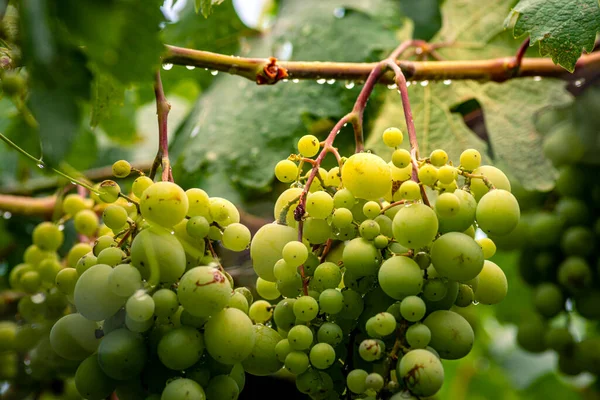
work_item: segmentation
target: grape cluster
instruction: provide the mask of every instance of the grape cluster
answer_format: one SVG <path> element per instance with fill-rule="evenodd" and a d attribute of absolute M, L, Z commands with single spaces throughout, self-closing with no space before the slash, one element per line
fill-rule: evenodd
<path fill-rule="evenodd" d="M 467 355 L 473 346 L 474 334 L 472 327 L 461 314 L 461 309 L 474 303 L 497 304 L 507 294 L 507 279 L 501 268 L 489 260 L 497 250 L 492 237 L 506 236 L 518 225 L 520 209 L 506 176 L 497 168 L 481 164 L 481 155 L 473 148 L 462 152 L 459 166 L 453 166 L 444 150 L 434 150 L 428 158 L 418 160 L 402 147 L 403 133 L 394 127 L 383 132 L 383 142 L 394 150 L 391 163 L 368 151 L 339 158 L 339 166 L 324 170 L 314 158 L 322 147 L 316 137 L 307 134 L 298 141 L 298 152 L 275 166 L 276 178 L 292 185 L 280 195 L 274 207 L 275 223 L 261 227 L 254 236 L 250 249 L 253 266 L 258 276 L 257 291 L 263 299 L 250 305 L 249 316 L 255 323 L 276 328 L 269 345 L 263 348 L 263 358 L 269 357 L 272 373 L 282 367 L 296 376 L 297 389 L 315 399 L 338 399 L 349 392 L 356 398 L 387 398 L 400 399 L 433 396 L 441 387 L 445 375 L 440 359 L 459 359 Z M 310 173 L 303 168 L 308 164 L 316 175 L 308 186 Z M 474 239 L 477 227 L 485 233 L 479 240 Z"/>
<path fill-rule="evenodd" d="M 544 146 L 545 154 L 559 170 L 554 190 L 546 193 L 520 191 L 519 196 L 526 208 L 522 220 L 510 241 L 498 243 L 508 249 L 520 249 L 519 271 L 525 282 L 533 287 L 533 302 L 535 313 L 518 322 L 517 342 L 525 350 L 535 353 L 551 350 L 558 354 L 558 370 L 567 375 L 576 375 L 585 371 L 600 376 L 600 335 L 595 324 L 600 318 L 600 184 L 597 178 L 599 168 L 582 164 L 584 151 L 576 136 L 566 136 L 562 131 L 546 136 Z M 579 317 L 590 322 L 589 329 L 577 332 L 572 322 Z"/>

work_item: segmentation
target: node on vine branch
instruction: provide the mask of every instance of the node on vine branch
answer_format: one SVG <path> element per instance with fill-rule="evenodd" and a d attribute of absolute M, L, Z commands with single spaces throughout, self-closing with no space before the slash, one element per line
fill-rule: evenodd
<path fill-rule="evenodd" d="M 286 69 L 278 65 L 276 57 L 269 57 L 269 63 L 256 75 L 256 83 L 260 85 L 265 84 L 274 84 L 283 79 L 288 77 L 288 73 Z"/>

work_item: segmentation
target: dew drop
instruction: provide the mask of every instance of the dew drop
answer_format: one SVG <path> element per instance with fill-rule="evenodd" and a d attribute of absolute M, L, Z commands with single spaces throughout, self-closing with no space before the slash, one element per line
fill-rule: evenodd
<path fill-rule="evenodd" d="M 335 83 L 337 81 L 334 79 L 329 79 L 328 81 L 327 79 L 327 84 L 331 85 Z"/>
<path fill-rule="evenodd" d="M 571 299 L 567 299 L 565 303 L 565 308 L 567 312 L 569 312 L 573 311 L 573 303 Z"/>
<path fill-rule="evenodd" d="M 479 301 L 475 300 L 473 300 L 472 304 L 474 305 L 478 305 L 479 303 Z"/>
<path fill-rule="evenodd" d="M 216 70 L 211 70 L 210 73 L 212 76 L 216 76 L 218 73 L 218 71 Z"/>
<path fill-rule="evenodd" d="M 426 79 L 425 81 L 420 82 L 420 84 L 422 87 L 426 87 L 429 83 Z"/>
<path fill-rule="evenodd" d="M 7 220 L 11 218 L 12 217 L 12 213 L 11 213 L 7 211 L 5 212 L 4 212 L 2 216 L 3 216 L 3 218 Z"/>
<path fill-rule="evenodd" d="M 206 159 L 210 161 L 214 161 L 218 158 L 217 153 L 213 151 L 209 151 L 206 155 Z"/>
<path fill-rule="evenodd" d="M 346 13 L 346 9 L 342 7 L 338 7 L 334 9 L 333 12 L 334 17 L 340 19 L 344 17 Z"/>
<path fill-rule="evenodd" d="M 345 86 L 346 89 L 350 89 L 354 88 L 355 84 L 353 81 L 346 81 L 344 86 Z"/>
<path fill-rule="evenodd" d="M 537 82 L 541 81 L 542 79 L 542 77 L 540 76 L 537 76 L 533 77 L 533 80 Z"/>
<path fill-rule="evenodd" d="M 411 82 L 407 82 L 406 85 L 408 87 L 410 87 L 412 83 Z"/>
<path fill-rule="evenodd" d="M 32 302 L 36 304 L 40 304 L 45 301 L 46 297 L 45 294 L 40 292 L 31 296 L 31 298 Z"/>
<path fill-rule="evenodd" d="M 285 78 L 287 79 L 283 79 L 282 82 L 289 82 L 289 79 Z"/>
<path fill-rule="evenodd" d="M 317 79 L 317 81 L 316 82 L 321 85 L 325 83 L 326 83 L 326 79 L 322 78 L 321 79 Z"/>
<path fill-rule="evenodd" d="M 64 231 L 65 228 L 64 224 L 62 224 L 58 225 L 59 232 L 60 231 Z"/>
<path fill-rule="evenodd" d="M 395 83 L 393 84 L 387 85 L 387 88 L 391 90 L 393 90 L 397 89 L 397 85 Z"/>
<path fill-rule="evenodd" d="M 166 63 L 162 65 L 162 68 L 167 71 L 172 69 L 173 68 L 173 64 L 171 63 Z"/>
<path fill-rule="evenodd" d="M 443 84 L 445 85 L 449 85 L 453 82 L 449 79 L 447 79 L 443 81 Z"/>
<path fill-rule="evenodd" d="M 582 78 L 577 80 L 573 84 L 577 87 L 582 87 L 585 82 L 585 78 Z"/>
<path fill-rule="evenodd" d="M 37 164 L 37 167 L 41 169 L 44 169 L 45 167 L 45 165 L 44 164 L 40 162 L 40 163 Z"/>
<path fill-rule="evenodd" d="M 292 82 L 295 83 L 299 83 L 299 79 L 292 79 Z"/>
<path fill-rule="evenodd" d="M 187 64 L 186 69 L 190 70 L 194 70 L 196 67 L 192 65 L 188 65 Z"/>
<path fill-rule="evenodd" d="M 192 136 L 192 138 L 198 135 L 199 131 L 200 131 L 200 127 L 199 126 L 195 126 L 197 127 L 194 127 L 190 135 L 191 138 Z"/>

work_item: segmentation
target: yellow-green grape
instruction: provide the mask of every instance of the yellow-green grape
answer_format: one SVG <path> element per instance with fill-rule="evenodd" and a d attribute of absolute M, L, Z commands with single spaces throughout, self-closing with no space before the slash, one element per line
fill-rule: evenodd
<path fill-rule="evenodd" d="M 299 139 L 297 146 L 298 146 L 298 150 L 301 155 L 305 157 L 311 157 L 315 156 L 318 152 L 320 147 L 320 143 L 317 137 L 313 135 L 306 135 Z"/>
<path fill-rule="evenodd" d="M 501 236 L 506 235 L 513 231 L 516 227 L 520 218 L 520 210 L 519 205 L 515 197 L 508 191 L 500 189 L 495 189 L 482 196 L 477 205 L 476 214 L 476 219 L 479 226 L 482 230 L 488 234 Z"/>
<path fill-rule="evenodd" d="M 474 292 L 470 285 L 463 284 L 459 284 L 458 292 L 457 297 L 455 301 L 455 305 L 459 307 L 468 307 L 473 303 L 474 299 Z"/>
<path fill-rule="evenodd" d="M 366 388 L 366 381 L 368 374 L 365 370 L 359 369 L 354 369 L 348 373 L 346 378 L 346 382 L 348 389 L 352 392 L 357 394 L 361 394 L 365 392 Z"/>
<path fill-rule="evenodd" d="M 478 276 L 478 283 L 475 292 L 475 300 L 483 304 L 493 305 L 502 301 L 506 296 L 508 289 L 507 279 L 501 268 L 496 264 L 486 259 L 483 269 Z"/>
<path fill-rule="evenodd" d="M 304 225 L 304 229 L 303 236 L 309 243 L 314 244 L 320 244 L 324 243 L 331 237 L 332 233 L 331 227 L 326 220 L 309 217 L 305 220 Z"/>
<path fill-rule="evenodd" d="M 301 242 L 297 241 L 293 241 L 286 243 L 282 250 L 282 256 L 284 261 L 289 265 L 293 267 L 297 267 L 304 263 L 308 258 L 308 250 L 306 246 Z"/>
<path fill-rule="evenodd" d="M 274 300 L 280 297 L 280 293 L 277 289 L 276 283 L 267 281 L 259 277 L 256 282 L 256 289 L 258 294 L 263 298 L 267 300 Z"/>
<path fill-rule="evenodd" d="M 402 199 L 406 200 L 411 201 L 417 200 L 421 198 L 420 188 L 419 184 L 411 180 L 403 182 L 398 190 Z"/>
<path fill-rule="evenodd" d="M 345 208 L 339 208 L 333 212 L 332 223 L 336 228 L 341 229 L 348 227 L 352 224 L 353 218 L 353 214 L 349 209 Z"/>
<path fill-rule="evenodd" d="M 295 375 L 301 374 L 307 370 L 310 366 L 309 362 L 309 358 L 307 354 L 303 352 L 299 351 L 290 351 L 286 356 L 284 361 L 285 367 L 289 372 Z"/>
<path fill-rule="evenodd" d="M 402 182 L 410 179 L 412 175 L 412 172 L 413 168 L 412 163 L 409 163 L 406 167 L 402 168 L 400 168 L 396 167 L 391 161 L 387 164 L 389 165 L 392 172 L 392 180 L 396 182 Z"/>
<path fill-rule="evenodd" d="M 323 185 L 322 187 L 321 181 L 323 181 L 324 182 L 327 176 L 328 172 L 323 168 L 319 168 L 318 171 L 318 175 L 316 175 L 312 182 L 310 186 L 309 191 L 311 193 L 318 191 L 323 190 Z M 310 169 L 303 178 L 307 179 L 311 173 L 312 169 Z"/>
<path fill-rule="evenodd" d="M 460 210 L 460 200 L 455 194 L 446 192 L 441 194 L 437 199 L 435 205 L 435 210 L 438 215 L 443 218 L 446 218 L 454 216 L 458 214 Z"/>
<path fill-rule="evenodd" d="M 456 232 L 449 232 L 436 239 L 431 247 L 431 260 L 435 269 L 440 275 L 449 279 L 463 282 L 474 278 L 481 272 L 484 262 L 483 252 L 478 244 L 470 237 L 462 233 Z"/>
<path fill-rule="evenodd" d="M 20 280 L 19 285 L 25 292 L 31 294 L 36 293 L 40 289 L 41 285 L 41 277 L 37 271 L 27 271 L 22 275 Z"/>
<path fill-rule="evenodd" d="M 191 314 L 198 317 L 207 317 L 216 314 L 228 304 L 231 296 L 231 284 L 227 278 L 219 269 L 207 266 L 199 266 L 191 269 L 184 274 L 179 282 L 178 297 L 180 304 Z"/>
<path fill-rule="evenodd" d="M 414 395 L 418 396 L 427 397 L 432 396 L 438 392 L 442 386 L 444 379 L 444 370 L 441 361 L 430 351 L 423 349 L 416 349 L 410 351 L 399 360 L 397 367 L 397 375 L 399 379 L 403 381 L 406 386 Z M 405 398 L 410 399 L 411 396 Z"/>
<path fill-rule="evenodd" d="M 74 303 L 81 314 L 88 319 L 95 321 L 99 321 L 104 320 L 117 312 L 125 303 L 127 298 L 118 296 L 113 293 L 109 286 L 108 281 L 109 276 L 114 269 L 107 265 L 99 264 L 91 267 L 82 274 L 77 281 L 74 292 Z"/>
<path fill-rule="evenodd" d="M 252 353 L 256 338 L 251 319 L 246 314 L 239 310 L 234 308 L 226 308 L 215 315 L 213 315 L 205 325 L 204 336 L 207 350 L 211 357 L 224 364 L 231 365 L 242 361 Z"/>
<path fill-rule="evenodd" d="M 373 240 L 373 242 L 376 248 L 381 249 L 383 249 L 387 247 L 389 243 L 389 239 L 384 235 L 377 235 Z"/>
<path fill-rule="evenodd" d="M 405 149 L 396 149 L 392 154 L 392 162 L 395 167 L 401 169 L 405 168 L 410 165 L 411 165 L 411 156 L 410 152 Z"/>
<path fill-rule="evenodd" d="M 471 171 L 477 168 L 481 165 L 481 155 L 477 150 L 473 149 L 467 149 L 461 153 L 460 158 L 460 165 L 465 169 Z"/>
<path fill-rule="evenodd" d="M 33 243 L 41 249 L 49 251 L 54 251 L 58 249 L 62 244 L 64 240 L 64 235 L 58 226 L 50 222 L 43 222 L 38 225 L 35 228 L 32 235 Z"/>
<path fill-rule="evenodd" d="M 39 265 L 37 270 L 39 274 L 42 281 L 46 287 L 52 286 L 54 285 L 56 276 L 61 269 L 63 268 L 59 261 L 54 259 L 44 259 Z"/>
<path fill-rule="evenodd" d="M 395 256 L 386 260 L 382 265 L 378 272 L 378 279 L 382 290 L 390 297 L 397 300 L 402 299 L 407 296 L 411 296 L 419 294 L 422 290 L 423 284 L 423 272 L 416 262 L 407 257 L 401 256 Z"/>
<path fill-rule="evenodd" d="M 103 216 L 103 221 L 105 225 L 115 232 L 117 232 L 123 228 L 126 225 L 128 216 L 127 212 L 124 208 L 119 205 L 111 204 L 104 209 Z"/>
<path fill-rule="evenodd" d="M 126 178 L 131 172 L 132 167 L 131 167 L 130 163 L 125 160 L 119 160 L 112 165 L 112 172 L 115 177 L 120 178 Z"/>
<path fill-rule="evenodd" d="M 375 247 L 372 242 L 362 238 L 355 238 L 347 243 L 343 248 L 342 259 L 347 272 L 352 272 L 350 273 L 357 277 L 367 276 L 375 274 L 381 261 L 380 252 Z"/>
<path fill-rule="evenodd" d="M 378 224 L 373 220 L 365 220 L 360 224 L 359 229 L 359 234 L 365 239 L 369 240 L 373 240 L 377 236 L 378 236 L 380 232 L 380 228 Z"/>
<path fill-rule="evenodd" d="M 240 223 L 234 223 L 225 227 L 221 241 L 224 247 L 230 250 L 235 251 L 243 251 L 249 246 L 251 238 L 251 234 L 248 228 L 244 225 Z"/>
<path fill-rule="evenodd" d="M 101 251 L 109 247 L 116 247 L 117 243 L 111 235 L 102 235 L 97 238 L 94 243 L 93 250 L 93 255 L 98 256 Z"/>
<path fill-rule="evenodd" d="M 511 186 L 510 182 L 504 173 L 498 168 L 488 165 L 484 165 L 473 170 L 472 175 L 477 176 L 483 176 L 497 189 L 502 189 L 511 192 Z M 481 197 L 489 191 L 489 189 L 481 178 L 471 178 L 470 189 L 477 201 L 479 201 Z"/>
<path fill-rule="evenodd" d="M 425 164 L 419 168 L 418 175 L 419 181 L 425 185 L 430 186 L 434 185 L 438 178 L 438 171 L 436 167 L 431 164 Z"/>
<path fill-rule="evenodd" d="M 333 365 L 333 363 L 337 360 L 336 353 L 334 349 L 330 344 L 324 343 L 316 343 L 311 349 L 309 354 L 310 360 L 312 366 L 318 369 L 326 369 Z"/>
<path fill-rule="evenodd" d="M 474 340 L 474 333 L 472 328 L 465 318 L 456 312 L 445 310 L 439 310 L 433 312 L 427 316 L 423 322 L 430 330 L 431 334 L 431 340 L 429 345 L 438 352 L 441 358 L 449 360 L 456 360 L 464 357 L 469 353 L 473 346 Z"/>
<path fill-rule="evenodd" d="M 78 212 L 84 209 L 89 208 L 84 198 L 78 194 L 71 193 L 67 195 L 63 200 L 62 204 L 62 208 L 64 213 L 70 215 L 74 215 Z"/>
<path fill-rule="evenodd" d="M 475 241 L 479 244 L 482 249 L 484 256 L 485 259 L 490 259 L 496 252 L 496 246 L 492 239 L 488 238 L 480 238 L 482 239 L 478 239 Z"/>
<path fill-rule="evenodd" d="M 64 316 L 57 321 L 52 327 L 49 337 L 52 348 L 58 355 L 66 359 L 79 361 L 86 358 L 96 351 L 100 343 L 100 339 L 96 337 L 97 323 L 87 319 L 80 314 L 75 313 Z"/>
<path fill-rule="evenodd" d="M 438 220 L 434 211 L 429 207 L 420 203 L 416 203 L 411 205 L 403 207 L 398 211 L 393 220 L 393 230 L 394 238 L 403 246 L 412 249 L 417 249 L 429 245 L 433 240 L 438 232 Z"/>
<path fill-rule="evenodd" d="M 243 368 L 241 372 L 243 377 L 244 370 L 250 374 L 257 376 L 264 376 L 273 374 L 280 370 L 283 364 L 278 358 L 275 350 L 276 346 L 282 339 L 281 335 L 273 329 L 264 325 L 254 325 L 253 328 L 256 340 L 251 353 L 242 363 Z M 212 378 L 207 393 L 210 393 L 210 388 L 216 378 Z M 238 385 L 234 380 L 233 384 L 237 389 Z M 240 392 L 244 386 L 240 386 L 239 388 Z M 223 393 L 224 390 L 219 390 L 218 393 Z M 227 377 L 233 379 L 231 374 Z M 211 397 L 217 399 L 224 397 Z M 234 399 L 232 395 L 229 399 Z"/>
<path fill-rule="evenodd" d="M 101 201 L 105 203 L 111 203 L 115 202 L 118 198 L 121 191 L 120 186 L 115 182 L 111 180 L 106 180 L 101 182 L 98 189 L 100 193 L 98 196 Z"/>
<path fill-rule="evenodd" d="M 139 198 L 141 198 L 144 191 L 154 183 L 153 180 L 146 176 L 141 176 L 137 178 L 136 178 L 132 184 L 132 191 L 135 196 Z"/>
<path fill-rule="evenodd" d="M 272 318 L 273 314 L 273 307 L 268 301 L 262 300 L 257 300 L 250 305 L 248 315 L 255 323 L 264 323 L 268 321 Z"/>
<path fill-rule="evenodd" d="M 61 270 L 57 273 L 55 283 L 58 289 L 64 294 L 69 296 L 73 295 L 76 283 L 79 275 L 76 269 L 67 267 Z"/>
<path fill-rule="evenodd" d="M 327 192 L 321 191 L 309 194 L 306 201 L 306 210 L 310 216 L 315 218 L 324 219 L 330 216 L 333 210 L 333 199 Z"/>
<path fill-rule="evenodd" d="M 148 221 L 167 228 L 171 228 L 184 219 L 188 211 L 189 205 L 188 198 L 185 192 L 177 184 L 170 182 L 157 182 L 146 189 L 140 199 L 140 208 L 142 216 Z"/>
<path fill-rule="evenodd" d="M 204 190 L 197 188 L 188 189 L 185 193 L 188 199 L 189 206 L 187 215 L 191 217 L 198 216 L 202 216 L 208 219 L 208 223 L 212 222 L 212 218 L 210 216 L 210 199 L 208 195 Z"/>
<path fill-rule="evenodd" d="M 72 247 L 67 256 L 67 267 L 75 267 L 80 258 L 88 253 L 92 252 L 92 248 L 89 244 L 85 243 L 77 243 Z"/>
<path fill-rule="evenodd" d="M 96 256 L 90 253 L 87 254 L 80 258 L 75 267 L 76 270 L 79 275 L 83 274 L 83 272 L 87 271 L 89 268 L 97 264 L 98 264 Z"/>
<path fill-rule="evenodd" d="M 391 170 L 388 164 L 378 156 L 368 153 L 359 153 L 353 155 L 347 159 L 342 168 L 342 179 L 345 186 L 352 194 L 355 198 L 370 200 L 377 200 L 382 197 L 391 190 L 392 183 Z"/>
<path fill-rule="evenodd" d="M 327 175 L 325 179 L 325 185 L 337 188 L 341 185 L 341 178 L 340 171 L 339 167 L 332 167 L 327 173 Z"/>
<path fill-rule="evenodd" d="M 448 156 L 447 154 L 444 150 L 438 149 L 432 152 L 430 156 L 430 163 L 437 167 L 441 167 L 445 165 L 448 161 Z"/>
<path fill-rule="evenodd" d="M 209 208 L 210 214 L 213 220 L 223 227 L 231 224 L 240 222 L 240 216 L 239 212 L 233 203 L 223 198 L 217 197 L 211 197 L 210 200 L 210 204 Z"/>
<path fill-rule="evenodd" d="M 365 386 L 367 389 L 371 389 L 376 391 L 380 391 L 384 386 L 385 382 L 383 377 L 378 373 L 373 372 L 375 373 L 370 373 L 367 377 L 365 381 Z"/>
<path fill-rule="evenodd" d="M 116 247 L 109 247 L 109 248 L 102 250 L 99 254 L 97 258 L 97 264 L 106 264 L 111 266 L 115 266 L 121 263 L 121 260 L 127 256 L 120 248 Z"/>
<path fill-rule="evenodd" d="M 168 231 L 158 227 L 150 227 L 139 232 L 133 240 L 130 251 L 131 257 L 131 263 L 140 270 L 143 278 L 147 280 L 152 284 L 163 283 L 173 283 L 177 281 L 185 271 L 186 265 L 186 258 L 184 248 L 178 239 Z"/>
<path fill-rule="evenodd" d="M 294 314 L 298 320 L 307 322 L 313 320 L 318 314 L 319 308 L 318 303 L 313 297 L 309 296 L 303 296 L 298 298 L 294 304 L 293 307 Z"/>
<path fill-rule="evenodd" d="M 79 233 L 89 237 L 94 236 L 98 228 L 99 224 L 99 219 L 97 215 L 94 211 L 88 209 L 79 211 L 73 218 L 75 230 Z"/>
<path fill-rule="evenodd" d="M 403 135 L 399 128 L 391 127 L 385 130 L 382 135 L 382 138 L 385 145 L 392 148 L 395 148 L 401 145 L 403 141 Z"/>
<path fill-rule="evenodd" d="M 334 207 L 339 209 L 340 208 L 352 209 L 356 203 L 356 199 L 352 193 L 348 189 L 344 188 L 337 191 L 333 197 L 334 201 Z"/>
<path fill-rule="evenodd" d="M 85 398 L 90 400 L 103 399 L 111 395 L 118 382 L 110 378 L 104 373 L 99 364 L 97 354 L 93 354 L 84 360 L 78 367 L 75 376 L 75 383 L 78 393 Z"/>
<path fill-rule="evenodd" d="M 291 227 L 297 227 L 297 222 L 294 218 L 294 212 L 297 206 L 299 201 L 299 197 L 303 190 L 300 188 L 291 188 L 282 192 L 275 203 L 274 210 L 274 219 L 278 221 L 280 220 L 286 224 Z M 285 210 L 283 209 L 287 209 L 286 215 L 282 216 L 281 213 Z"/>
<path fill-rule="evenodd" d="M 373 219 L 379 215 L 381 211 L 381 207 L 378 202 L 372 201 L 368 201 L 370 202 L 365 203 L 363 207 L 363 213 L 367 218 L 372 219 Z"/>
<path fill-rule="evenodd" d="M 437 177 L 440 183 L 447 185 L 452 183 L 456 178 L 457 177 L 456 168 L 453 167 L 448 165 L 444 165 L 438 169 L 438 175 Z"/>
<path fill-rule="evenodd" d="M 186 223 L 186 232 L 194 238 L 201 239 L 205 238 L 209 232 L 210 225 L 205 217 L 201 216 L 196 216 L 189 219 Z"/>
<path fill-rule="evenodd" d="M 298 174 L 298 166 L 293 161 L 289 160 L 280 160 L 276 165 L 274 170 L 276 178 L 280 181 L 284 183 L 290 183 L 297 179 L 296 178 Z"/>
<path fill-rule="evenodd" d="M 274 264 L 281 258 L 283 248 L 288 242 L 297 240 L 297 234 L 296 230 L 288 226 L 276 224 L 268 224 L 260 228 L 256 233 L 250 245 L 250 253 L 253 263 L 254 269 L 259 276 L 264 279 L 272 282 L 276 281 L 273 271 Z"/>

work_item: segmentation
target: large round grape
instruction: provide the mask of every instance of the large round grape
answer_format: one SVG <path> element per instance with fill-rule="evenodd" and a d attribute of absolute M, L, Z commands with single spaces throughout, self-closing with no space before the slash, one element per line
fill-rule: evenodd
<path fill-rule="evenodd" d="M 378 273 L 378 279 L 382 290 L 389 296 L 395 299 L 400 300 L 407 296 L 416 295 L 421 292 L 423 284 L 423 272 L 415 261 L 407 257 L 401 256 L 395 256 L 385 261 L 382 265 Z"/>
<path fill-rule="evenodd" d="M 161 338 L 158 344 L 157 353 L 160 360 L 166 367 L 175 370 L 183 370 L 192 366 L 199 360 L 204 350 L 204 341 L 200 332 L 195 328 L 184 326 L 170 330 Z"/>
<path fill-rule="evenodd" d="M 479 226 L 482 230 L 488 234 L 495 235 L 506 235 L 515 229 L 519 221 L 520 215 L 520 210 L 519 205 L 515 197 L 508 191 L 499 189 L 495 189 L 484 195 L 479 201 L 476 211 L 476 219 Z"/>
<path fill-rule="evenodd" d="M 171 284 L 177 281 L 185 271 L 186 265 L 186 259 L 185 252 L 181 244 L 176 237 L 166 230 L 156 227 L 150 227 L 143 230 L 137 234 L 132 243 L 130 251 L 131 257 L 131 263 L 139 270 L 143 278 L 152 284 L 163 283 Z"/>
<path fill-rule="evenodd" d="M 241 362 L 252 353 L 256 338 L 252 322 L 248 316 L 240 310 L 233 308 L 226 308 L 215 315 L 206 323 L 204 335 L 206 348 L 211 357 L 220 362 L 229 365 Z"/>
<path fill-rule="evenodd" d="M 354 276 L 359 277 L 375 274 L 378 266 L 381 262 L 381 257 L 380 253 L 371 241 L 369 241 L 363 238 L 355 238 L 346 244 L 346 245 L 343 249 L 343 254 L 342 256 L 345 269 L 351 272 Z"/>
<path fill-rule="evenodd" d="M 180 281 L 178 291 L 178 299 L 182 306 L 191 314 L 198 317 L 207 317 L 215 314 L 223 309 L 229 303 L 232 293 L 231 285 L 228 279 L 218 268 L 203 266 L 193 268 L 184 274 Z"/>
<path fill-rule="evenodd" d="M 75 376 L 75 385 L 80 395 L 89 400 L 102 400 L 108 397 L 114 390 L 117 383 L 103 372 L 98 362 L 98 358 L 97 354 L 93 354 L 82 362 L 77 369 Z"/>
<path fill-rule="evenodd" d="M 287 225 L 294 228 L 297 226 L 297 222 L 294 217 L 294 212 L 297 206 L 299 201 L 299 197 L 303 190 L 304 189 L 298 188 L 291 188 L 282 192 L 278 198 L 275 203 L 274 210 L 274 219 L 277 221 L 281 221 L 282 214 L 281 213 L 285 210 L 283 209 L 291 203 L 289 202 L 295 201 L 287 210 L 285 216 L 283 216 L 283 219 Z"/>
<path fill-rule="evenodd" d="M 368 153 L 359 153 L 353 155 L 347 159 L 342 168 L 342 180 L 346 188 L 357 198 L 369 200 L 377 200 L 385 195 L 391 190 L 392 183 L 392 179 L 390 167 L 381 157 Z"/>
<path fill-rule="evenodd" d="M 277 357 L 275 350 L 277 343 L 282 340 L 281 335 L 273 329 L 264 325 L 254 325 L 253 328 L 255 336 L 255 343 L 251 353 L 242 363 L 244 370 L 253 375 L 260 376 L 264 376 L 272 374 L 278 371 L 282 368 L 283 364 Z"/>
<path fill-rule="evenodd" d="M 508 284 L 506 276 L 500 267 L 494 263 L 486 259 L 482 270 L 478 277 L 478 281 L 477 288 L 475 292 L 475 300 L 481 303 L 490 305 L 499 303 L 501 301 L 505 298 L 508 291 Z"/>
<path fill-rule="evenodd" d="M 484 257 L 483 252 L 478 243 L 469 236 L 465 234 L 457 232 L 449 232 L 436 239 L 432 245 L 430 254 L 433 265 L 439 274 L 452 280 L 461 281 L 467 281 L 476 277 L 482 270 L 484 263 Z"/>
<path fill-rule="evenodd" d="M 411 249 L 416 249 L 424 247 L 430 244 L 435 237 L 438 231 L 438 220 L 436 215 L 432 208 L 420 203 L 416 203 L 401 208 L 395 216 L 393 220 L 393 231 L 394 237 L 401 245 Z"/>
<path fill-rule="evenodd" d="M 111 332 L 103 338 L 98 350 L 98 361 L 102 369 L 106 375 L 114 379 L 121 380 L 127 380 L 138 376 L 143 370 L 147 357 L 147 353 L 144 339 L 141 335 L 122 328 Z"/>
<path fill-rule="evenodd" d="M 59 356 L 69 360 L 82 360 L 91 355 L 98 347 L 100 341 L 96 336 L 97 323 L 87 319 L 80 314 L 75 313 L 67 315 L 58 320 L 52 327 L 50 334 L 50 342 L 53 349 Z"/>
<path fill-rule="evenodd" d="M 255 234 L 250 247 L 250 253 L 253 263 L 254 270 L 261 278 L 271 282 L 277 282 L 273 272 L 273 268 L 275 264 L 282 256 L 282 252 L 283 248 L 288 242 L 297 240 L 297 233 L 295 229 L 285 225 L 281 225 L 275 223 L 262 226 Z"/>
<path fill-rule="evenodd" d="M 206 400 L 206 395 L 204 389 L 196 382 L 190 379 L 182 378 L 174 379 L 169 382 L 164 389 L 159 400 Z M 149 397 L 153 400 L 155 398 Z"/>
<path fill-rule="evenodd" d="M 99 264 L 91 267 L 82 274 L 77 281 L 74 292 L 74 304 L 76 305 L 78 312 L 86 318 L 95 321 L 99 321 L 104 320 L 114 314 L 125 304 L 127 297 L 118 296 L 113 293 L 108 284 L 108 278 L 113 269 L 109 266 L 104 264 Z"/>
<path fill-rule="evenodd" d="M 504 173 L 498 168 L 488 165 L 477 167 L 472 173 L 474 176 L 484 176 L 498 189 L 505 190 L 511 192 L 511 187 L 510 182 Z M 470 189 L 477 201 L 490 190 L 488 188 L 485 184 L 482 179 L 473 178 L 471 180 Z"/>
<path fill-rule="evenodd" d="M 185 218 L 189 205 L 188 197 L 181 187 L 174 183 L 170 182 L 157 182 L 148 187 L 142 194 L 140 201 L 140 210 L 143 217 L 148 221 L 162 226 L 166 228 L 171 228 Z"/>
<path fill-rule="evenodd" d="M 415 349 L 402 356 L 397 365 L 397 375 L 414 395 L 427 397 L 432 396 L 439 391 L 443 383 L 444 377 L 444 370 L 441 362 L 434 354 L 427 350 L 423 349 Z"/>
<path fill-rule="evenodd" d="M 453 231 L 458 232 L 463 232 L 467 229 L 474 223 L 476 211 L 477 203 L 474 197 L 468 192 L 464 190 L 458 189 L 453 192 L 453 193 L 459 200 L 460 205 L 457 214 L 450 216 L 438 216 L 440 232 L 444 233 Z"/>
<path fill-rule="evenodd" d="M 473 346 L 474 340 L 474 333 L 471 326 L 464 317 L 452 311 L 443 310 L 439 310 L 430 314 L 423 322 L 431 330 L 431 340 L 429 344 L 432 347 L 438 352 L 441 358 L 452 360 L 464 357 L 469 353 Z"/>

